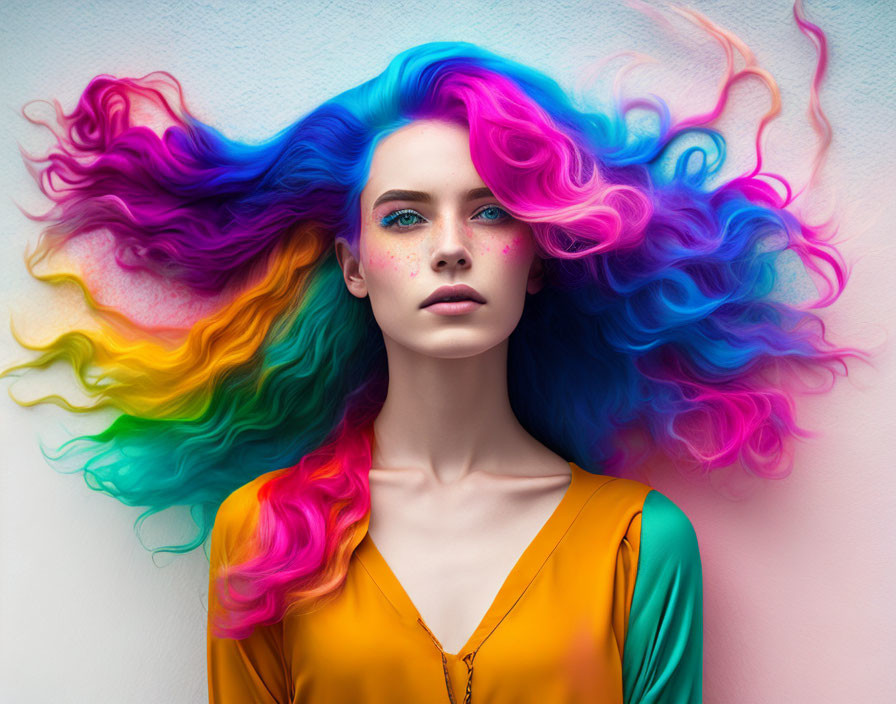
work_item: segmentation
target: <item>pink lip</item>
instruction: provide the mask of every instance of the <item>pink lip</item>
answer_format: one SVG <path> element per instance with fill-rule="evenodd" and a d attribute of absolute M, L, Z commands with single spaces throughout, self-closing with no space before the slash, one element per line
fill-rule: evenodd
<path fill-rule="evenodd" d="M 444 285 L 437 289 L 420 304 L 421 308 L 427 307 L 448 297 L 461 297 L 479 303 L 485 303 L 485 299 L 473 288 L 465 284 Z"/>
<path fill-rule="evenodd" d="M 431 311 L 437 314 L 442 315 L 453 316 L 462 315 L 470 312 L 483 305 L 478 302 L 470 300 L 463 301 L 444 301 L 435 303 L 425 307 L 425 310 Z"/>

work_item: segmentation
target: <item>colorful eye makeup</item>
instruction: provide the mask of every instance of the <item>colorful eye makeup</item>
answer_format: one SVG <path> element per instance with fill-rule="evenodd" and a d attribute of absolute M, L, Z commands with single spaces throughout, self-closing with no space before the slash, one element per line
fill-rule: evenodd
<path fill-rule="evenodd" d="M 407 208 L 391 212 L 380 220 L 380 227 L 387 229 L 408 229 L 427 220 L 415 210 Z M 477 212 L 474 218 L 484 222 L 501 222 L 512 217 L 506 211 L 499 207 L 494 205 L 489 205 Z"/>
<path fill-rule="evenodd" d="M 398 229 L 406 228 L 418 224 L 419 221 L 424 221 L 424 218 L 418 213 L 411 209 L 402 209 L 391 213 L 385 216 L 380 222 L 380 226 L 384 228 L 389 228 L 396 224 L 398 225 Z"/>

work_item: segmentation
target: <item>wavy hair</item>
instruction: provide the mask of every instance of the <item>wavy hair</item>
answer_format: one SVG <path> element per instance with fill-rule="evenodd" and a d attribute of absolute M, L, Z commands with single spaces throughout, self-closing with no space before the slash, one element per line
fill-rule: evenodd
<path fill-rule="evenodd" d="M 75 405 L 54 394 L 23 404 L 54 403 L 83 414 L 109 407 L 120 413 L 102 432 L 70 438 L 51 459 L 75 458 L 89 486 L 129 505 L 148 507 L 136 521 L 173 506 L 189 506 L 198 531 L 192 541 L 156 549 L 183 553 L 204 544 L 222 500 L 247 482 L 261 478 L 254 526 L 216 584 L 225 613 L 215 620 L 216 636 L 238 638 L 335 593 L 347 574 L 354 526 L 369 512 L 372 426 L 387 389 L 385 347 L 369 303 L 347 293 L 332 245 L 339 235 L 356 244 L 360 229 L 359 199 L 378 140 L 422 117 L 447 120 L 469 128 L 471 159 L 484 182 L 513 216 L 530 224 L 545 267 L 546 286 L 526 299 L 523 315 L 509 342 L 508 379 L 511 405 L 521 424 L 540 442 L 589 471 L 619 474 L 636 462 L 635 434 L 675 463 L 707 472 L 737 463 L 761 478 L 788 474 L 790 440 L 813 435 L 795 422 L 794 398 L 801 370 L 821 370 L 831 379 L 847 373 L 846 360 L 866 353 L 830 344 L 816 310 L 834 303 L 847 282 L 848 268 L 833 241 L 834 226 L 810 224 L 793 205 L 798 195 L 784 177 L 762 171 L 761 134 L 781 104 L 775 83 L 738 39 L 695 12 L 680 10 L 719 41 L 729 60 L 712 110 L 675 120 L 660 98 L 617 99 L 605 113 L 579 109 L 551 77 L 469 43 L 435 41 L 398 54 L 380 75 L 327 101 L 268 140 L 253 146 L 233 141 L 189 113 L 177 80 L 161 71 L 136 79 L 100 75 L 91 81 L 70 114 L 55 103 L 54 145 L 47 156 L 26 158 L 52 209 L 31 217 L 48 223 L 26 264 L 33 275 L 51 284 L 75 283 L 83 293 L 97 326 L 68 330 L 43 346 L 16 340 L 40 355 L 3 373 L 70 363 L 92 405 Z M 35 265 L 74 238 L 99 229 L 111 234 L 116 264 L 127 270 L 148 270 L 200 296 L 218 296 L 218 306 L 187 329 L 151 327 L 96 299 L 76 274 L 38 274 Z M 756 133 L 756 165 L 747 173 L 718 183 L 726 141 L 711 125 L 721 113 L 733 83 L 749 75 L 762 79 L 774 98 Z M 819 288 L 811 301 L 787 302 L 777 292 L 782 254 L 796 255 Z M 796 22 L 817 45 L 819 58 L 811 93 L 813 124 L 826 148 L 831 132 L 816 99 L 827 56 L 823 34 L 795 6 Z M 656 114 L 655 130 L 633 132 L 626 116 L 644 108 Z M 150 129 L 135 106 L 149 104 L 168 122 L 164 130 Z M 675 149 L 685 135 L 696 144 Z"/>

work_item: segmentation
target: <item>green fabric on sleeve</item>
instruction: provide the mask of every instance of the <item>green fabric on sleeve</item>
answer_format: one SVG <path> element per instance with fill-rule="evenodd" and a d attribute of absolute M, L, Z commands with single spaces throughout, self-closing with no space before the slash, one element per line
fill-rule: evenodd
<path fill-rule="evenodd" d="M 641 533 L 638 566 L 623 654 L 623 704 L 698 704 L 702 702 L 703 606 L 702 570 L 697 538 L 690 520 L 678 506 L 658 491 L 652 489 L 645 497 L 641 519 Z"/>

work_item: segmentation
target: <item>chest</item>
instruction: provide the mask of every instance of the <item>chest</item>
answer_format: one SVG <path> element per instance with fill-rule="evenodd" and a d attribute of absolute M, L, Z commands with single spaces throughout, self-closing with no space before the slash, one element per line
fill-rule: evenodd
<path fill-rule="evenodd" d="M 424 482 L 404 479 L 395 474 L 372 470 L 370 475 L 371 517 L 368 532 L 380 553 L 431 631 L 438 639 L 446 652 L 456 653 L 463 647 L 482 619 L 511 570 L 560 503 L 569 485 L 570 477 L 561 475 L 511 479 L 494 482 L 433 486 Z"/>

